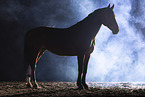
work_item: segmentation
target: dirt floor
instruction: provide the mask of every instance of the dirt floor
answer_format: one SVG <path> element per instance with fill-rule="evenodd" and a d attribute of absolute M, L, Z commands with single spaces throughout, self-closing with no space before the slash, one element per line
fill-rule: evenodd
<path fill-rule="evenodd" d="M 77 90 L 77 88 L 76 83 L 72 82 L 39 82 L 39 85 L 42 87 L 39 89 L 31 88 L 27 88 L 24 82 L 0 82 L 0 96 L 5 97 L 11 96 L 18 97 L 30 97 L 28 96 L 35 97 L 42 97 L 63 96 L 63 97 L 66 96 L 68 97 L 73 96 L 81 96 L 85 97 L 90 96 L 88 97 L 109 96 L 128 96 L 132 97 L 133 96 L 145 96 L 145 84 L 141 83 L 137 84 L 138 83 L 92 83 L 94 82 L 87 83 L 89 86 L 89 90 Z"/>

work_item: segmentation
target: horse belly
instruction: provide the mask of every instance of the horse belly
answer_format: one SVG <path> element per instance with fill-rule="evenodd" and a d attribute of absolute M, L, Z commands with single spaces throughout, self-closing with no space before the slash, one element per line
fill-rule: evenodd
<path fill-rule="evenodd" d="M 64 56 L 77 56 L 77 51 L 73 48 L 48 48 L 47 50 L 57 55 Z"/>
<path fill-rule="evenodd" d="M 76 56 L 77 54 L 76 49 L 76 45 L 75 47 L 76 43 L 77 42 L 73 41 L 75 40 L 68 37 L 66 37 L 59 35 L 55 36 L 49 35 L 52 36 L 47 39 L 50 39 L 46 41 L 45 44 L 47 50 L 55 54 L 63 56 Z"/>

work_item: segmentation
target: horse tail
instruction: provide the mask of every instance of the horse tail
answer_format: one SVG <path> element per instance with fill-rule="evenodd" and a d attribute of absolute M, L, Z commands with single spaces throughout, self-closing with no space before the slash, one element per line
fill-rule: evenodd
<path fill-rule="evenodd" d="M 27 76 L 31 76 L 31 72 L 30 59 L 29 60 L 30 57 L 29 52 L 28 39 L 27 41 L 28 36 L 28 32 L 27 32 L 24 39 L 24 65 L 25 69 L 24 67 L 25 71 L 25 75 Z"/>
<path fill-rule="evenodd" d="M 24 40 L 24 60 L 26 61 L 27 60 L 28 62 L 28 46 L 27 39 L 28 33 L 26 33 Z"/>

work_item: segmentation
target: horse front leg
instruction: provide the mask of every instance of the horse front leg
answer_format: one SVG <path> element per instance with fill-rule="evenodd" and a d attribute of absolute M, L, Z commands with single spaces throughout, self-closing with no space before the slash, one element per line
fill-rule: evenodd
<path fill-rule="evenodd" d="M 88 89 L 88 85 L 86 83 L 86 76 L 88 64 L 90 58 L 90 54 L 86 54 L 84 60 L 84 66 L 82 79 L 82 83 L 85 89 Z"/>
<path fill-rule="evenodd" d="M 82 75 L 84 60 L 83 62 L 84 58 L 84 55 L 79 55 L 78 57 L 77 55 L 78 61 L 78 76 L 77 83 L 78 89 L 83 89 L 82 80 Z"/>

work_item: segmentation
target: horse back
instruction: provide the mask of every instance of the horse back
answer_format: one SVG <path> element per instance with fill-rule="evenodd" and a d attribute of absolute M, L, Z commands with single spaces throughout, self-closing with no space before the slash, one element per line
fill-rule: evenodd
<path fill-rule="evenodd" d="M 89 41 L 87 46 L 87 43 L 84 41 L 88 39 L 83 39 L 83 36 L 78 35 L 77 31 L 74 30 L 76 29 L 71 29 L 67 28 L 63 29 L 64 28 L 59 28 L 43 27 L 39 27 L 34 29 L 33 29 L 28 32 L 27 39 L 29 40 L 29 44 L 31 47 L 40 49 L 41 48 L 45 48 L 49 51 L 50 51 L 55 54 L 63 56 L 74 56 L 78 55 L 78 51 L 80 54 L 80 50 L 82 53 L 84 49 L 85 52 L 85 50 L 90 48 L 90 44 Z"/>

